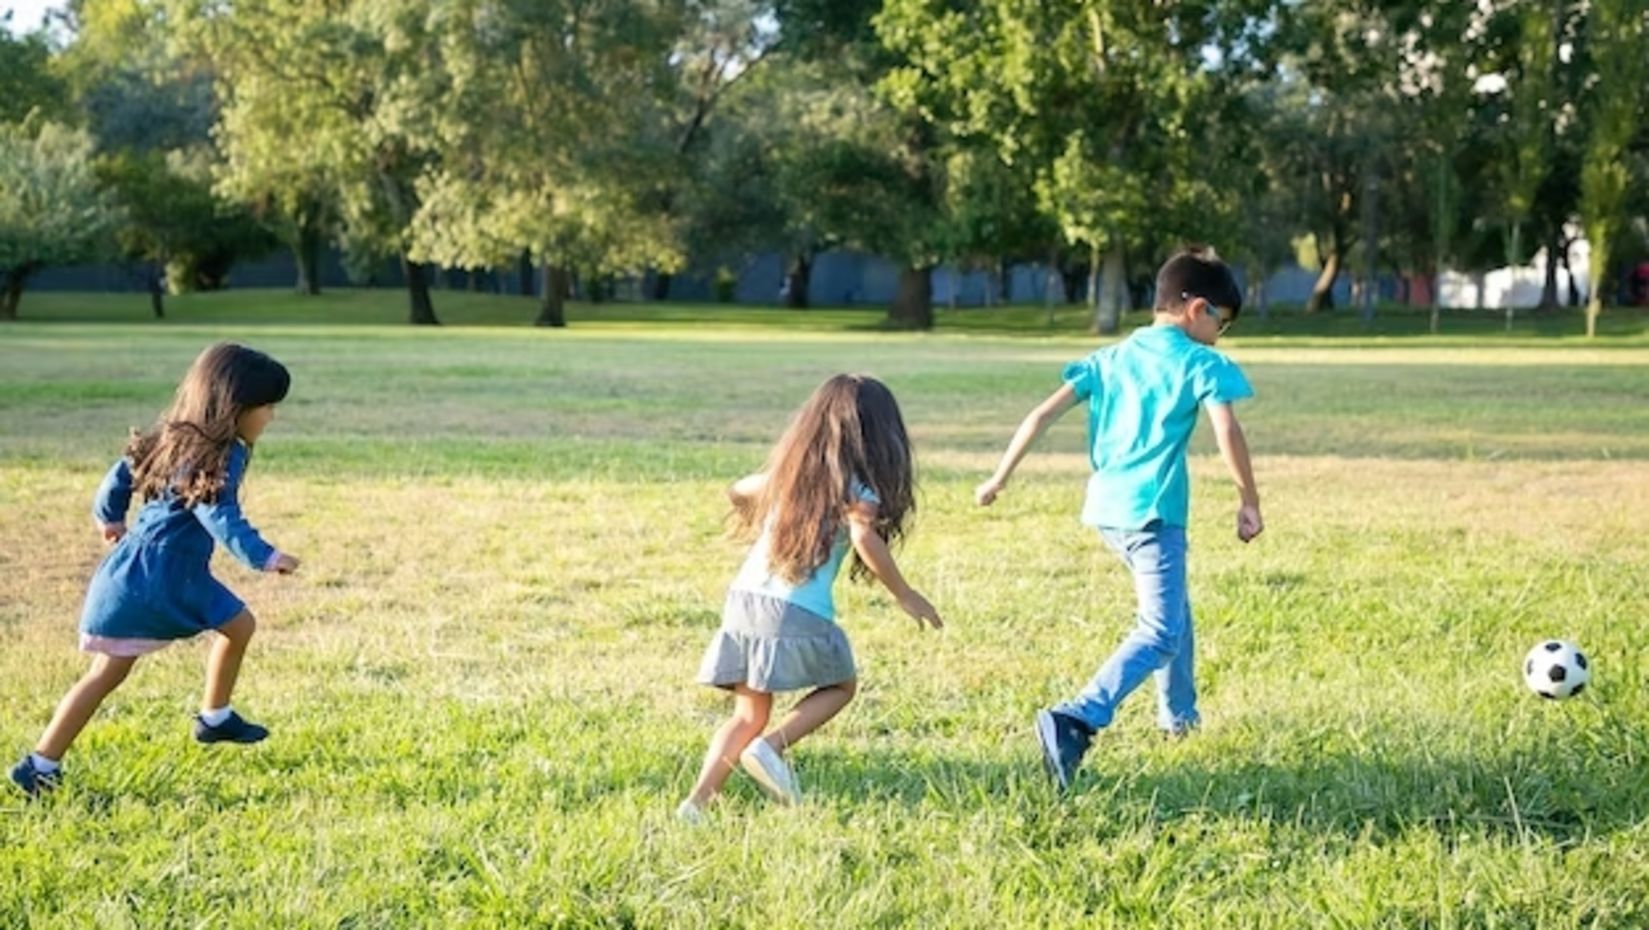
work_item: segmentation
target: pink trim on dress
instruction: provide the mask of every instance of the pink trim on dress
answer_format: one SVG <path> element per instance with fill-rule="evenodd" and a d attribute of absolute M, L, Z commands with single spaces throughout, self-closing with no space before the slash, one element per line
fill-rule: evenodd
<path fill-rule="evenodd" d="M 104 654 L 114 657 L 130 658 L 145 655 L 167 647 L 172 641 L 166 640 L 139 638 L 107 637 L 83 633 L 80 636 L 80 648 L 83 652 Z"/>

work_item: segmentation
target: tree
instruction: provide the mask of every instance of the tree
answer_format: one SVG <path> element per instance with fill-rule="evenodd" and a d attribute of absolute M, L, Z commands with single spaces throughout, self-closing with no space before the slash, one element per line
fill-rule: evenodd
<path fill-rule="evenodd" d="M 1186 6 L 1077 0 L 1033 4 L 1010 0 L 940 3 L 933 0 L 890 0 L 876 23 L 884 42 L 910 60 L 886 81 L 897 100 L 938 123 L 945 144 L 986 146 L 1031 183 L 1040 212 L 1067 242 L 1092 254 L 1091 278 L 1096 281 L 1095 330 L 1114 333 L 1129 299 L 1126 283 L 1127 254 L 1156 250 L 1165 242 L 1205 238 L 1234 227 L 1236 204 L 1221 167 L 1241 122 L 1226 120 L 1239 104 L 1222 79 L 1221 69 L 1246 66 L 1226 31 L 1235 22 L 1219 4 Z"/>
<path fill-rule="evenodd" d="M 89 261 L 103 252 L 117 213 L 97 181 L 93 167 L 93 141 L 87 132 L 32 118 L 19 124 L 0 124 L 0 320 L 15 320 L 26 281 L 43 268 Z"/>
<path fill-rule="evenodd" d="M 1549 0 L 1525 0 L 1514 10 L 1516 33 L 1506 87 L 1510 98 L 1501 127 L 1502 153 L 1497 187 L 1503 194 L 1502 208 L 1505 233 L 1505 262 L 1510 269 L 1523 265 L 1529 258 L 1522 234 L 1536 205 L 1536 198 L 1550 171 L 1554 144 L 1554 127 L 1557 110 L 1555 65 L 1557 57 L 1556 41 L 1559 4 Z M 1505 311 L 1507 331 L 1511 330 L 1515 315 L 1515 305 L 1508 299 Z"/>
<path fill-rule="evenodd" d="M 1649 60 L 1645 53 L 1649 40 L 1642 3 L 1633 0 L 1591 0 L 1588 36 L 1595 78 L 1590 84 L 1590 129 L 1581 176 L 1581 210 L 1590 251 L 1590 293 L 1586 307 L 1587 337 L 1596 336 L 1596 324 L 1610 292 L 1610 257 L 1621 222 L 1623 202 L 1632 180 L 1632 165 L 1626 158 L 1628 146 L 1649 118 L 1642 91 L 1649 80 Z"/>
<path fill-rule="evenodd" d="M 211 154 L 204 147 L 191 150 L 175 149 L 168 152 L 127 149 L 99 158 L 97 174 L 121 209 L 121 221 L 114 231 L 114 240 L 121 255 L 148 268 L 145 280 L 155 317 L 164 317 L 164 292 L 176 294 L 221 287 L 235 259 L 265 252 L 271 244 L 267 233 L 242 209 L 215 196 L 211 182 Z"/>
<path fill-rule="evenodd" d="M 675 136 L 664 131 L 659 88 L 671 86 L 673 49 L 681 27 L 678 6 L 638 1 L 592 5 L 580 2 L 444 0 L 436 6 L 443 28 L 444 95 L 426 97 L 424 116 L 439 141 L 439 162 L 418 180 L 419 207 L 412 224 L 413 252 L 422 259 L 471 268 L 495 266 L 527 252 L 541 270 L 544 284 L 538 324 L 565 325 L 563 302 L 575 267 L 593 278 L 652 267 L 673 271 L 682 263 L 675 221 L 658 210 L 677 157 Z"/>
<path fill-rule="evenodd" d="M 53 64 L 68 84 L 98 148 L 98 176 L 121 207 L 122 220 L 113 237 L 121 255 L 140 266 L 157 317 L 163 314 L 163 294 L 221 287 L 236 260 L 265 254 L 273 243 L 248 210 L 214 193 L 215 160 L 210 132 L 217 117 L 212 74 L 202 61 L 182 56 L 165 41 L 162 8 L 147 0 L 74 0 L 63 15 L 74 36 Z"/>
<path fill-rule="evenodd" d="M 69 113 L 68 88 L 50 67 L 51 50 L 43 31 L 19 37 L 12 34 L 10 27 L 11 12 L 0 13 L 0 123 L 18 123 L 37 110 L 47 119 L 64 119 Z"/>
<path fill-rule="evenodd" d="M 931 270 L 943 256 L 942 208 L 945 152 L 936 129 L 901 93 L 894 69 L 902 60 L 882 32 L 872 0 L 785 0 L 774 5 L 779 29 L 778 52 L 793 61 L 828 69 L 834 80 L 806 94 L 795 111 L 801 122 L 797 138 L 810 140 L 785 167 L 783 188 L 802 229 L 817 233 L 820 238 L 885 256 L 901 266 L 886 322 L 892 328 L 927 329 L 933 324 Z"/>
<path fill-rule="evenodd" d="M 226 160 L 223 188 L 276 218 L 305 268 L 334 215 L 340 239 L 358 266 L 399 255 L 409 297 L 409 323 L 437 324 L 425 266 L 410 257 L 412 221 L 419 208 L 419 180 L 439 167 L 434 127 L 427 120 L 445 94 L 442 40 L 445 28 L 428 0 L 247 0 L 228 5 L 206 0 L 172 0 L 167 12 L 188 44 L 214 66 L 224 104 L 216 135 Z"/>

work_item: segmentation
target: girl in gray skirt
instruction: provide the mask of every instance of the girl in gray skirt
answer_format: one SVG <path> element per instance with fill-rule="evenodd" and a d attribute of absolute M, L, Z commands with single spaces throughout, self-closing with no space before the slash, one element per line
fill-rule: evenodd
<path fill-rule="evenodd" d="M 721 626 L 704 654 L 697 681 L 733 692 L 734 713 L 713 735 L 697 783 L 676 814 L 696 823 L 735 767 L 742 766 L 770 796 L 787 804 L 800 800 L 794 775 L 783 757 L 790 747 L 839 713 L 856 693 L 856 672 L 850 642 L 836 622 L 831 587 L 850 548 L 853 554 L 852 575 L 879 579 L 918 625 L 944 626 L 933 606 L 904 580 L 888 548 L 903 535 L 906 518 L 914 511 L 913 469 L 908 438 L 896 400 L 882 383 L 866 376 L 836 375 L 819 387 L 791 422 L 760 473 L 744 477 L 729 488 L 737 530 L 759 536 L 729 590 Z M 776 691 L 811 689 L 765 737 Z"/>

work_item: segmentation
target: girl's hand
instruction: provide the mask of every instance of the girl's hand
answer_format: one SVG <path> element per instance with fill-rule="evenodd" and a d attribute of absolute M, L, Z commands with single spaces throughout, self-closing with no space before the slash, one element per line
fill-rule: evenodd
<path fill-rule="evenodd" d="M 908 589 L 905 594 L 901 595 L 898 599 L 899 606 L 908 614 L 917 620 L 919 629 L 924 621 L 935 630 L 942 629 L 944 624 L 936 610 L 924 596 L 912 589 Z"/>
<path fill-rule="evenodd" d="M 127 528 L 124 522 L 116 522 L 102 524 L 101 529 L 103 539 L 107 543 L 114 543 L 119 541 L 127 533 Z"/>
<path fill-rule="evenodd" d="M 1264 528 L 1264 523 L 1257 505 L 1245 505 L 1240 507 L 1237 516 L 1237 536 L 1242 542 L 1247 543 L 1262 533 Z"/>
<path fill-rule="evenodd" d="M 977 486 L 975 493 L 976 503 L 980 506 L 989 506 L 1005 486 L 1006 482 L 994 477 Z"/>
<path fill-rule="evenodd" d="M 300 560 L 293 556 L 281 552 L 277 557 L 276 562 L 274 567 L 274 571 L 281 574 L 291 574 L 297 570 L 300 564 Z"/>

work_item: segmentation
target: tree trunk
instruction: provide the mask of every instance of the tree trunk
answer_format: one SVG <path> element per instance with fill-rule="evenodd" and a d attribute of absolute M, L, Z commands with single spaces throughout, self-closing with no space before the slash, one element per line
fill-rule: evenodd
<path fill-rule="evenodd" d="M 961 283 L 961 275 L 959 270 L 954 264 L 950 269 L 950 287 L 947 304 L 950 310 L 955 311 L 958 306 L 958 299 Z"/>
<path fill-rule="evenodd" d="M 1046 325 L 1052 327 L 1055 322 L 1055 285 L 1058 280 L 1058 248 L 1050 248 L 1044 286 L 1044 297 L 1046 312 Z"/>
<path fill-rule="evenodd" d="M 1246 299 L 1247 308 L 1257 313 L 1260 320 L 1264 321 L 1268 319 L 1268 303 L 1265 285 L 1266 276 L 1260 267 L 1251 262 L 1245 266 L 1246 289 L 1247 293 Z"/>
<path fill-rule="evenodd" d="M 1557 291 L 1557 283 L 1558 253 L 1563 246 L 1563 232 L 1561 224 L 1554 224 L 1547 244 L 1544 280 L 1538 309 L 1542 311 L 1556 310 L 1559 306 Z"/>
<path fill-rule="evenodd" d="M 792 309 L 807 309 L 810 305 L 809 291 L 812 262 L 812 254 L 803 250 L 797 253 L 786 271 L 785 282 L 785 298 L 786 306 Z"/>
<path fill-rule="evenodd" d="M 155 319 L 165 319 L 164 304 L 165 289 L 164 285 L 165 265 L 157 261 L 147 278 L 147 282 L 152 312 Z"/>
<path fill-rule="evenodd" d="M 36 263 L 27 263 L 21 266 L 7 270 L 0 279 L 0 321 L 16 321 L 21 298 L 27 279 L 40 267 Z"/>
<path fill-rule="evenodd" d="M 299 227 L 298 238 L 293 249 L 297 270 L 296 292 L 301 295 L 312 296 L 321 294 L 318 265 L 321 245 L 321 236 L 319 231 L 308 225 Z"/>
<path fill-rule="evenodd" d="M 1580 306 L 1580 295 L 1569 255 L 1569 251 L 1572 241 L 1565 239 L 1562 248 L 1562 263 L 1567 276 L 1567 306 L 1576 307 Z"/>
<path fill-rule="evenodd" d="M 673 275 L 667 272 L 657 272 L 654 277 L 651 298 L 655 301 L 668 301 Z"/>
<path fill-rule="evenodd" d="M 1102 255 L 1095 249 L 1094 262 L 1103 262 L 1103 272 L 1098 276 L 1093 331 L 1098 334 L 1109 335 L 1119 332 L 1121 318 L 1127 298 L 1125 256 L 1120 243 L 1113 243 Z"/>
<path fill-rule="evenodd" d="M 1480 311 L 1486 309 L 1486 281 L 1487 273 L 1483 271 L 1475 271 L 1473 275 L 1475 290 L 1475 309 Z"/>
<path fill-rule="evenodd" d="M 929 330 L 933 325 L 931 267 L 904 267 L 900 273 L 895 296 L 890 306 L 887 321 L 893 327 L 902 329 Z"/>
<path fill-rule="evenodd" d="M 1379 181 L 1373 165 L 1365 166 L 1362 212 L 1364 254 L 1360 308 L 1362 324 L 1366 327 L 1371 326 L 1374 320 L 1376 299 L 1378 294 L 1377 267 L 1379 224 L 1378 197 Z"/>
<path fill-rule="evenodd" d="M 1515 289 L 1520 260 L 1521 238 L 1521 222 L 1513 222 L 1511 229 L 1511 233 L 1508 245 L 1508 259 L 1507 264 L 1512 286 L 1508 290 L 1505 311 L 1505 329 L 1508 333 L 1512 332 L 1515 315 Z"/>
<path fill-rule="evenodd" d="M 542 295 L 539 312 L 534 325 L 559 328 L 566 326 L 564 307 L 570 281 L 570 275 L 566 268 L 546 261 L 541 266 L 541 287 Z"/>
<path fill-rule="evenodd" d="M 440 325 L 433 308 L 427 274 L 430 266 L 420 263 L 414 263 L 403 253 L 401 257 L 402 268 L 407 284 L 409 299 L 409 315 L 408 322 L 414 325 Z"/>
<path fill-rule="evenodd" d="M 0 320 L 9 322 L 18 320 L 18 307 L 23 289 L 25 276 L 21 271 L 13 270 L 5 273 L 3 284 L 0 284 Z"/>
<path fill-rule="evenodd" d="M 1060 274 L 1063 284 L 1063 288 L 1067 303 L 1076 303 L 1081 299 L 1077 296 L 1082 283 L 1082 272 L 1079 266 L 1068 270 L 1062 269 Z"/>
<path fill-rule="evenodd" d="M 1590 242 L 1589 269 L 1589 295 L 1586 305 L 1586 334 L 1588 338 L 1595 338 L 1598 319 L 1604 307 L 1604 293 L 1609 281 L 1608 276 L 1608 259 L 1611 246 L 1610 236 L 1611 229 L 1596 230 L 1596 235 L 1589 235 Z M 1595 232 L 1589 228 L 1588 233 Z"/>
<path fill-rule="evenodd" d="M 1341 260 L 1338 243 L 1336 242 L 1334 251 L 1322 258 L 1322 269 L 1304 308 L 1304 314 L 1311 315 L 1325 309 L 1332 309 L 1334 305 L 1333 288 L 1339 273 Z"/>
<path fill-rule="evenodd" d="M 534 278 L 535 270 L 530 251 L 524 250 L 519 257 L 517 263 L 517 274 L 519 281 L 520 295 L 529 297 L 535 296 Z"/>

